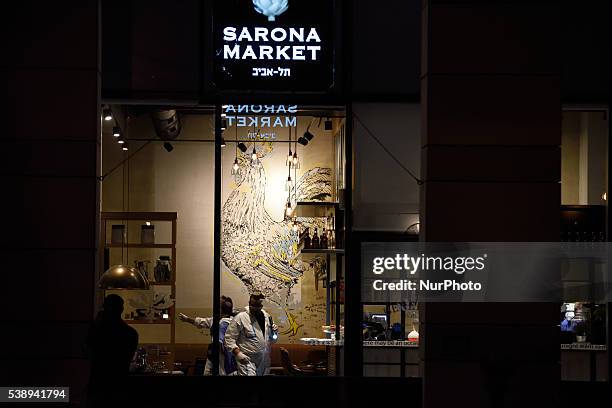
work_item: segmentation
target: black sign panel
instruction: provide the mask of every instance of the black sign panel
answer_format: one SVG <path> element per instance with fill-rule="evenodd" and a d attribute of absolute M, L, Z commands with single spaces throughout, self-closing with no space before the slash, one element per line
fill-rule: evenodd
<path fill-rule="evenodd" d="M 333 0 L 216 0 L 214 4 L 213 28 L 214 32 L 214 76 L 217 87 L 222 90 L 309 92 L 326 92 L 333 84 L 334 73 L 333 60 L 334 51 L 333 30 L 333 17 L 334 7 Z"/>

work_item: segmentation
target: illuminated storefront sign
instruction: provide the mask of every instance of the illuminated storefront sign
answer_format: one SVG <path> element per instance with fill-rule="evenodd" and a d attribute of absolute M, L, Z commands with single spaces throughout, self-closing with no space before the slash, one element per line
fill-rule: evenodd
<path fill-rule="evenodd" d="M 216 0 L 214 8 L 214 31 L 215 63 L 214 76 L 216 85 L 221 89 L 249 90 L 316 91 L 327 91 L 333 83 L 333 38 L 332 34 L 333 8 L 333 1 L 325 0 L 300 1 L 296 0 Z"/>
<path fill-rule="evenodd" d="M 228 126 L 234 126 L 247 128 L 255 130 L 249 130 L 247 134 L 247 139 L 251 139 L 272 140 L 276 139 L 276 132 L 269 129 L 296 127 L 298 106 L 294 105 L 223 105 L 223 111 L 224 117 L 227 121 Z"/>

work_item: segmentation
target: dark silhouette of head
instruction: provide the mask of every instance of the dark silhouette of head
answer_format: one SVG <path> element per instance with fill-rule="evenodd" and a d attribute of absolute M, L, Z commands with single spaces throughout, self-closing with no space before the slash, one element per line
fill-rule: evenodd
<path fill-rule="evenodd" d="M 233 314 L 233 302 L 231 298 L 225 296 L 221 296 L 221 313 L 222 317 L 232 316 Z"/>
<path fill-rule="evenodd" d="M 105 317 L 110 318 L 121 318 L 121 315 L 124 309 L 124 302 L 122 298 L 118 295 L 114 294 L 109 294 L 111 295 L 106 296 L 104 300 L 103 307 Z"/>
<path fill-rule="evenodd" d="M 255 292 L 250 295 L 249 304 L 250 310 L 253 312 L 258 312 L 262 310 L 263 306 L 263 300 L 265 296 L 259 292 Z"/>

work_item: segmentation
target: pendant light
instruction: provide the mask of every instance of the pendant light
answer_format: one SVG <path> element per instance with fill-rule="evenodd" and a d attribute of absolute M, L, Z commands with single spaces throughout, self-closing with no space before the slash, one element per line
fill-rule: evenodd
<path fill-rule="evenodd" d="M 133 289 L 149 290 L 149 281 L 135 268 L 121 264 L 117 264 L 110 267 L 100 278 L 98 283 L 99 288 L 107 290 L 128 289 L 135 290 Z M 124 172 L 127 165 L 128 170 L 127 175 L 128 213 L 129 211 L 129 158 L 124 165 Z M 126 233 L 125 237 L 122 241 L 122 262 L 124 248 L 126 248 L 126 257 L 129 262 L 129 253 L 126 247 L 128 234 Z M 126 192 L 125 183 L 125 178 L 124 176 L 123 191 L 123 209 L 125 213 Z M 125 220 L 128 227 L 129 229 L 129 223 Z"/>
<path fill-rule="evenodd" d="M 259 160 L 256 149 L 256 143 L 257 137 L 259 133 L 255 131 L 255 125 L 253 128 L 254 139 L 253 144 L 253 149 L 251 157 L 251 163 L 253 166 L 257 166 L 259 164 Z"/>
<path fill-rule="evenodd" d="M 286 205 L 286 212 L 285 210 L 286 215 L 288 218 L 291 217 L 292 213 L 293 213 L 293 209 L 290 198 L 288 198 Z"/>
<path fill-rule="evenodd" d="M 295 150 L 292 157 L 292 165 L 294 169 L 300 169 L 300 161 L 297 152 L 298 148 L 298 144 L 297 139 L 296 137 L 295 146 Z M 296 136 L 297 134 L 297 128 L 296 130 Z"/>
<path fill-rule="evenodd" d="M 297 217 L 294 217 L 293 220 L 292 228 L 294 232 L 298 233 L 299 231 L 299 223 L 297 221 Z"/>
<path fill-rule="evenodd" d="M 255 142 L 254 141 L 253 148 L 253 149 L 251 157 L 251 164 L 255 166 L 255 165 L 259 164 L 259 162 L 258 155 L 257 155 Z"/>
<path fill-rule="evenodd" d="M 286 166 L 287 166 L 291 167 L 293 164 L 293 154 L 291 148 L 291 140 L 292 142 L 291 133 L 291 127 L 289 127 L 289 150 L 288 155 L 286 161 Z"/>
<path fill-rule="evenodd" d="M 240 169 L 238 159 L 238 128 L 239 127 L 235 126 L 235 130 L 236 134 L 235 141 L 236 144 L 235 149 L 235 159 L 232 167 L 231 174 L 235 176 L 240 174 Z"/>
<path fill-rule="evenodd" d="M 289 198 L 290 200 L 291 191 L 293 190 L 294 186 L 294 181 L 291 176 L 291 167 L 289 167 L 288 177 L 286 182 L 285 185 L 285 191 L 288 191 L 289 193 Z"/>

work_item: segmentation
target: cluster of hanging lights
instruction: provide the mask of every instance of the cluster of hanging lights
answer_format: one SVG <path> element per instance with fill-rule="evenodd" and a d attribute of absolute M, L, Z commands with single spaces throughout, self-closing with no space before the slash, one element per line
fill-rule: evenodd
<path fill-rule="evenodd" d="M 287 218 L 292 220 L 291 223 L 292 230 L 297 233 L 299 230 L 299 224 L 297 221 L 297 217 L 293 216 L 294 208 L 292 204 L 291 195 L 293 190 L 295 202 L 297 199 L 297 189 L 296 187 L 297 171 L 300 167 L 300 162 L 297 151 L 297 136 L 295 143 L 295 151 L 292 151 L 292 138 L 291 127 L 289 127 L 289 149 L 285 164 L 288 168 L 288 177 L 285 186 L 285 190 L 288 191 L 288 195 L 286 209 L 285 213 Z M 294 173 L 294 178 L 291 177 L 291 173 L 292 169 Z"/>

